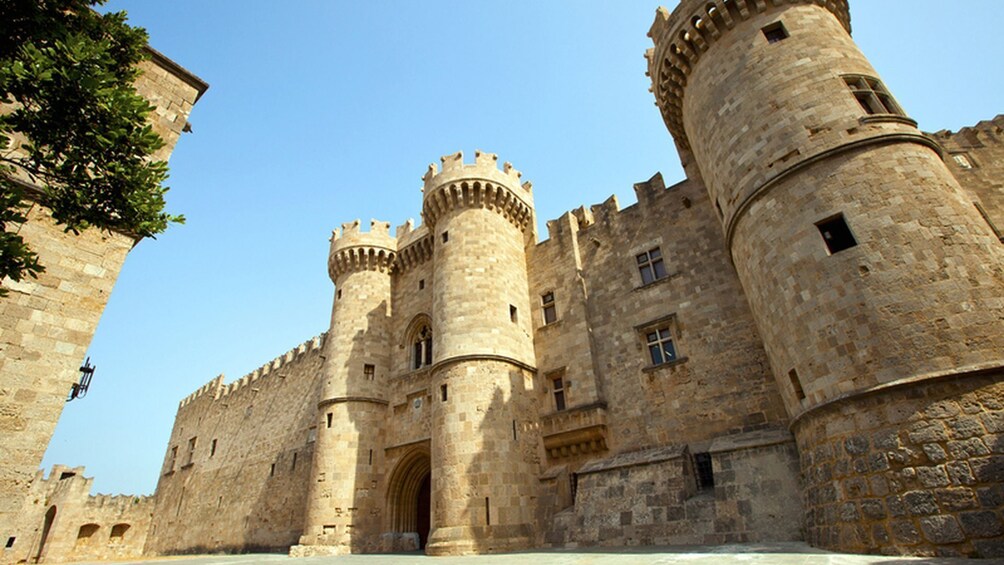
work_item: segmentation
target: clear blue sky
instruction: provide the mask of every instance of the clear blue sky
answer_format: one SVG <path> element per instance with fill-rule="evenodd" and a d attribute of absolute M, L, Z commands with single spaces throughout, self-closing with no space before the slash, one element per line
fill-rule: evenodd
<path fill-rule="evenodd" d="M 87 398 L 67 404 L 43 464 L 85 465 L 98 493 L 153 493 L 179 401 L 221 372 L 233 381 L 328 328 L 333 287 L 325 271 L 330 231 L 344 221 L 378 219 L 397 225 L 420 215 L 420 175 L 443 154 L 483 149 L 513 163 L 534 185 L 538 225 L 580 205 L 598 203 L 615 193 L 623 208 L 635 201 L 631 185 L 661 170 L 669 184 L 684 178 L 672 143 L 648 91 L 643 52 L 652 44 L 646 36 L 658 3 L 637 1 L 452 2 L 203 0 L 110 0 L 107 9 L 129 11 L 131 24 L 148 28 L 153 46 L 212 85 L 190 117 L 195 133 L 183 135 L 171 160 L 169 210 L 187 215 L 188 222 L 154 240 L 143 241 L 130 253 L 89 350 L 97 370 Z M 1003 112 L 1004 17 L 998 0 L 851 0 L 854 36 L 903 107 L 927 131 L 960 128 Z"/>

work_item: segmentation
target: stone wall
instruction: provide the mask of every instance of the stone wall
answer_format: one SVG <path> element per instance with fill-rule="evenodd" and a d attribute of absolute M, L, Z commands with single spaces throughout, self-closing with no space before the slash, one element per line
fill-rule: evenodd
<path fill-rule="evenodd" d="M 1004 557 L 1004 439 L 1004 373 L 992 371 L 876 390 L 870 394 L 834 402 L 800 418 L 794 424 L 806 480 L 807 541 L 815 546 L 855 552 L 947 556 Z"/>
<path fill-rule="evenodd" d="M 13 548 L 5 550 L 3 557 L 6 562 L 32 562 L 36 560 L 51 563 L 90 560 L 115 560 L 139 557 L 142 553 L 154 506 L 152 497 L 90 495 L 93 479 L 84 477 L 84 468 L 55 465 L 46 478 L 41 470 L 37 473 L 18 519 L 17 539 Z"/>
<path fill-rule="evenodd" d="M 6 539 L 17 523 L 15 515 L 41 461 L 72 384 L 77 381 L 90 341 L 128 252 L 136 243 L 130 235 L 87 229 L 78 236 L 66 232 L 52 221 L 50 212 L 36 204 L 28 212 L 28 222 L 16 228 L 47 270 L 36 279 L 27 278 L 18 283 L 5 280 L 4 287 L 10 289 L 10 295 L 0 301 L 0 462 L 0 538 Z M 137 91 L 156 106 L 150 117 L 154 129 L 166 142 L 154 158 L 167 160 L 185 126 L 192 107 L 207 85 L 162 55 L 154 53 L 153 58 L 140 64 L 143 71 L 136 83 Z"/>
<path fill-rule="evenodd" d="M 320 396 L 323 335 L 305 343 L 231 384 L 224 384 L 222 375 L 181 401 L 155 495 L 156 506 L 146 550 L 147 554 L 263 551 L 284 550 L 296 542 L 303 529 L 311 467 L 317 433 L 317 403 Z"/>
<path fill-rule="evenodd" d="M 998 237 L 1004 240 L 1004 115 L 999 115 L 993 119 L 980 122 L 974 126 L 961 128 L 958 132 L 941 131 L 932 135 L 945 148 L 944 160 L 955 177 L 973 198 L 974 205 L 978 204 L 982 214 L 991 226 Z"/>

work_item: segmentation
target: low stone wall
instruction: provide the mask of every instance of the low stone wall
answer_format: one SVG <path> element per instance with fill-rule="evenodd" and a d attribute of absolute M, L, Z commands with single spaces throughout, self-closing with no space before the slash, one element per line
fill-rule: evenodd
<path fill-rule="evenodd" d="M 842 551 L 892 554 L 1004 557 L 1004 528 L 1001 517 L 1004 503 L 1004 385 L 1002 372 L 986 372 L 901 386 L 834 403 L 800 417 L 795 424 L 805 481 L 807 541 L 815 546 Z"/>

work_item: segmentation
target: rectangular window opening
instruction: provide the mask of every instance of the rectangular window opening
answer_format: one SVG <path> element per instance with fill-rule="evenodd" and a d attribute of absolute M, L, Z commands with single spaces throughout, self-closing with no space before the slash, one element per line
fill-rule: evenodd
<path fill-rule="evenodd" d="M 905 115 L 905 113 L 885 87 L 882 82 L 875 78 L 864 76 L 851 75 L 843 77 L 846 84 L 867 114 L 886 114 Z"/>
<path fill-rule="evenodd" d="M 270 477 L 275 475 L 275 465 L 273 462 L 270 467 Z"/>
<path fill-rule="evenodd" d="M 444 384 L 440 387 L 441 396 L 441 400 L 442 402 L 446 402 L 448 398 L 448 391 L 447 386 L 448 385 Z"/>
<path fill-rule="evenodd" d="M 171 452 L 169 462 L 169 466 L 168 471 L 172 473 L 175 469 L 176 464 L 178 447 L 175 446 L 171 448 Z"/>
<path fill-rule="evenodd" d="M 193 463 L 195 451 L 196 447 L 197 437 L 191 437 L 188 443 L 188 451 L 185 465 L 190 465 Z"/>
<path fill-rule="evenodd" d="M 424 279 L 420 279 L 418 287 L 420 291 L 421 290 L 425 288 L 425 281 Z"/>
<path fill-rule="evenodd" d="M 714 485 L 714 480 L 712 460 L 711 455 L 706 453 L 695 453 L 694 458 L 695 470 L 699 490 L 713 489 Z"/>
<path fill-rule="evenodd" d="M 830 255 L 854 247 L 857 243 L 844 218 L 843 214 L 839 214 L 816 224 L 824 240 Z"/>
<path fill-rule="evenodd" d="M 372 364 L 364 364 L 364 375 L 366 379 L 372 381 L 375 377 L 375 366 Z"/>
<path fill-rule="evenodd" d="M 555 406 L 556 411 L 563 411 L 566 409 L 565 392 L 563 378 L 561 377 L 552 378 L 552 388 Z"/>
<path fill-rule="evenodd" d="M 652 365 L 655 366 L 671 362 L 677 360 L 677 355 L 671 332 L 670 327 L 667 325 L 650 330 L 646 332 L 646 343 L 649 350 Z"/>
<path fill-rule="evenodd" d="M 490 502 L 489 497 L 485 497 L 485 507 L 486 525 L 491 525 L 490 516 Z"/>
<path fill-rule="evenodd" d="M 660 248 L 656 247 L 646 252 L 636 255 L 637 264 L 642 280 L 642 285 L 648 285 L 658 280 L 666 278 L 667 275 L 662 257 Z"/>
<path fill-rule="evenodd" d="M 327 413 L 326 416 L 326 424 L 329 429 L 332 427 L 332 423 L 333 415 L 332 413 Z"/>
<path fill-rule="evenodd" d="M 368 460 L 368 464 L 371 465 L 373 464 L 373 451 L 371 448 L 369 451 Z"/>
<path fill-rule="evenodd" d="M 799 401 L 803 401 L 806 397 L 796 370 L 794 368 L 789 371 L 788 375 L 796 396 Z"/>
<path fill-rule="evenodd" d="M 554 294 L 552 291 L 547 293 L 543 294 L 541 298 L 543 314 L 543 321 L 545 325 L 553 323 L 556 321 L 556 311 Z"/>
<path fill-rule="evenodd" d="M 217 439 L 213 438 L 211 442 L 210 457 L 213 457 L 215 454 L 217 446 Z"/>
<path fill-rule="evenodd" d="M 316 441 L 317 433 L 317 426 L 312 426 L 308 429 L 307 436 L 307 444 L 312 443 Z"/>
<path fill-rule="evenodd" d="M 509 304 L 509 313 L 511 322 L 516 323 L 518 322 L 518 313 L 517 308 L 513 305 Z"/>
<path fill-rule="evenodd" d="M 960 168 L 965 169 L 973 169 L 974 165 L 968 154 L 964 153 L 953 153 L 952 157 L 954 161 Z"/>
<path fill-rule="evenodd" d="M 7 539 L 6 543 L 5 548 L 9 548 L 8 549 L 13 547 L 16 539 L 13 535 Z"/>
<path fill-rule="evenodd" d="M 336 300 L 337 300 L 341 299 L 342 295 L 342 293 L 341 289 L 338 289 L 336 292 Z"/>
<path fill-rule="evenodd" d="M 762 31 L 769 44 L 777 43 L 789 37 L 789 34 L 784 26 L 782 22 L 778 21 L 762 28 Z"/>
<path fill-rule="evenodd" d="M 448 231 L 444 231 L 441 236 L 442 240 L 443 243 L 447 243 L 449 240 L 449 236 Z"/>

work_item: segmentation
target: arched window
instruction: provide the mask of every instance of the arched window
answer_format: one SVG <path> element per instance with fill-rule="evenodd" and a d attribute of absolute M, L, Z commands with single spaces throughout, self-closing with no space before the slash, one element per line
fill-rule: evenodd
<path fill-rule="evenodd" d="M 419 331 L 415 333 L 412 342 L 412 369 L 419 369 L 425 366 L 430 366 L 432 363 L 432 331 L 428 325 L 423 325 Z"/>

